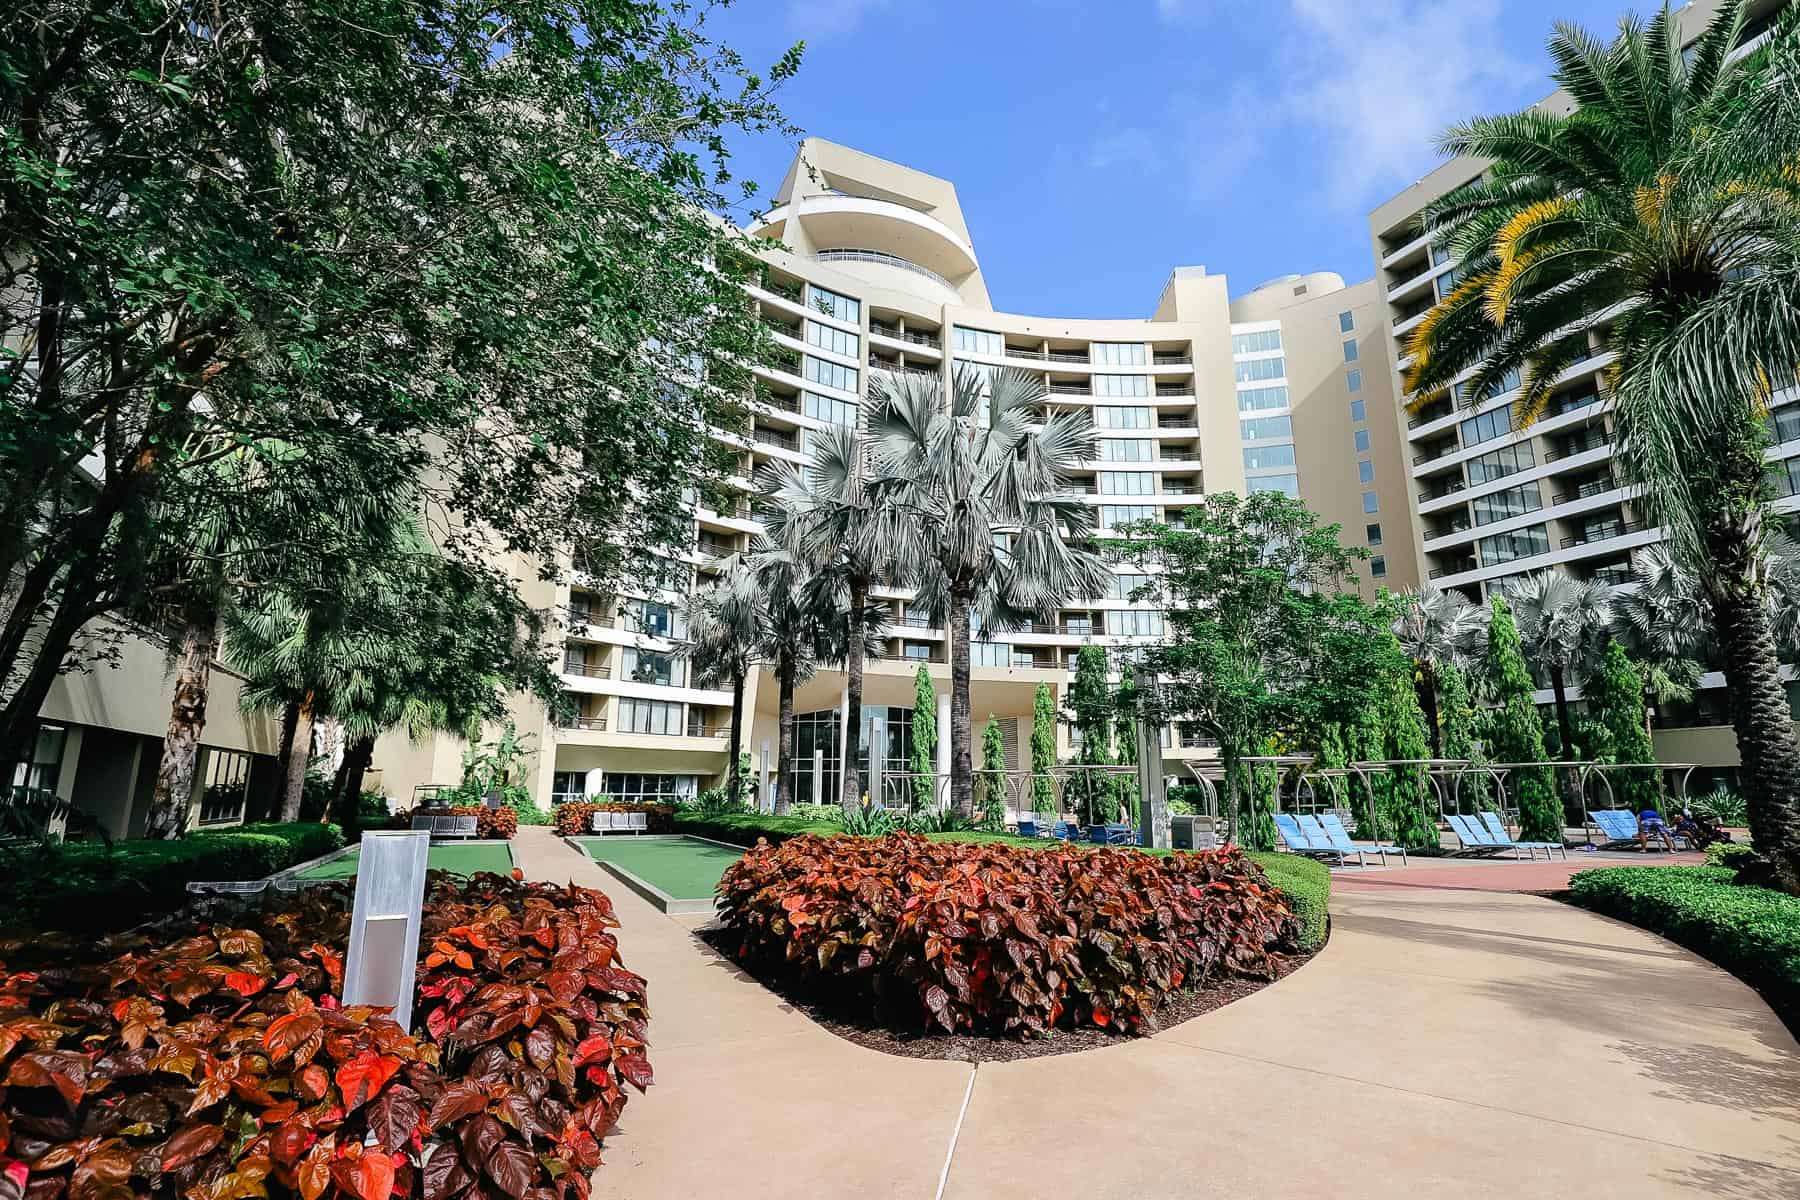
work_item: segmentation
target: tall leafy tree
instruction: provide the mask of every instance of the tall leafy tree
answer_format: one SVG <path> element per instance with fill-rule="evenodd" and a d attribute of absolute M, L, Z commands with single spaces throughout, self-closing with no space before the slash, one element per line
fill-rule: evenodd
<path fill-rule="evenodd" d="M 1496 595 L 1491 600 L 1487 668 L 1495 693 L 1496 707 L 1486 715 L 1487 744 L 1493 761 L 1512 765 L 1505 778 L 1518 812 L 1522 841 L 1561 841 L 1563 826 L 1562 806 L 1555 796 L 1549 768 L 1528 765 L 1545 761 L 1542 724 L 1536 704 L 1534 684 L 1526 667 L 1518 633 L 1507 601 Z"/>
<path fill-rule="evenodd" d="M 1427 756 L 1425 721 L 1412 680 L 1412 661 L 1391 632 L 1381 639 L 1389 666 L 1379 675 L 1378 697 L 1381 731 L 1381 758 L 1392 763 L 1377 783 L 1380 830 L 1408 848 L 1436 848 L 1440 843 L 1424 766 L 1408 765 Z"/>
<path fill-rule="evenodd" d="M 549 563 L 567 538 L 609 548 L 592 559 L 611 570 L 649 546 L 681 543 L 689 529 L 674 479 L 717 472 L 726 462 L 709 429 L 732 421 L 764 333 L 741 299 L 752 258 L 741 236 L 706 212 L 725 200 L 725 130 L 785 128 L 769 92 L 798 67 L 797 48 L 761 75 L 704 34 L 705 5 L 609 0 L 276 3 L 93 5 L 50 0 L 31 9 L 30 33 L 0 43 L 0 424 L 0 774 L 26 755 L 43 698 L 70 658 L 91 651 L 96 618 L 142 593 L 163 513 L 184 513 L 215 462 L 260 439 L 339 450 L 422 486 L 424 506 L 448 556 L 478 565 L 498 546 Z"/>
<path fill-rule="evenodd" d="M 1790 13 L 1766 50 L 1733 61 L 1746 6 L 1728 0 L 1685 54 L 1667 6 L 1646 21 L 1626 20 L 1610 46 L 1573 27 L 1559 26 L 1550 43 L 1557 82 L 1573 100 L 1567 113 L 1538 108 L 1454 126 L 1441 141 L 1444 150 L 1490 161 L 1481 179 L 1434 204 L 1424 216 L 1424 228 L 1458 257 L 1462 282 L 1422 321 L 1412 338 L 1408 390 L 1427 396 L 1474 369 L 1462 391 L 1473 404 L 1488 401 L 1511 371 L 1524 372 L 1515 416 L 1527 427 L 1545 410 L 1561 373 L 1588 355 L 1590 328 L 1605 320 L 1616 361 L 1609 374 L 1618 468 L 1681 558 L 1698 573 L 1711 605 L 1728 681 L 1753 834 L 1779 884 L 1800 892 L 1800 756 L 1768 617 L 1764 561 L 1763 408 L 1772 380 L 1789 378 L 1800 353 L 1800 185 L 1791 168 L 1800 147 L 1800 51 Z"/>
<path fill-rule="evenodd" d="M 1442 730 L 1442 675 L 1465 657 L 1482 632 L 1482 611 L 1460 592 L 1427 586 L 1415 593 L 1409 592 L 1398 597 L 1399 614 L 1394 623 L 1394 632 L 1415 665 L 1419 700 L 1425 714 L 1432 758 L 1444 757 Z"/>
<path fill-rule="evenodd" d="M 937 695 L 928 667 L 921 664 L 916 672 L 914 705 L 912 716 L 912 754 L 910 766 L 912 775 L 913 806 L 924 812 L 936 806 Z"/>
<path fill-rule="evenodd" d="M 1642 677 L 1618 641 L 1609 641 L 1599 666 L 1583 687 L 1589 716 L 1605 743 L 1596 750 L 1614 763 L 1639 764 L 1656 762 L 1655 752 L 1645 720 L 1645 689 Z M 1608 776 L 1616 797 L 1636 812 L 1654 802 L 1658 792 L 1659 771 L 1651 770 L 1611 771 Z"/>
<path fill-rule="evenodd" d="M 1004 827 L 1006 800 L 1006 766 L 1003 734 L 994 715 L 990 714 L 983 731 L 982 742 L 981 769 L 976 782 L 976 804 L 981 826 L 995 831 Z"/>
<path fill-rule="evenodd" d="M 1560 571 L 1546 569 L 1514 581 L 1505 591 L 1527 660 L 1534 663 L 1553 691 L 1561 758 L 1579 761 L 1585 748 L 1578 746 L 1570 716 L 1567 687 L 1584 679 L 1598 664 L 1611 622 L 1612 589 L 1603 583 L 1580 580 Z"/>
<path fill-rule="evenodd" d="M 696 682 L 703 685 L 721 682 L 729 686 L 732 694 L 727 775 L 727 787 L 734 800 L 743 797 L 749 782 L 742 769 L 743 715 L 745 689 L 765 644 L 763 626 L 764 610 L 759 593 L 757 577 L 742 555 L 732 555 L 718 563 L 720 573 L 696 592 L 689 614 L 689 655 L 694 667 Z"/>
<path fill-rule="evenodd" d="M 840 574 L 812 569 L 811 564 L 784 547 L 759 537 L 747 560 L 755 582 L 761 640 L 759 658 L 770 665 L 778 689 L 778 744 L 773 811 L 778 815 L 788 814 L 793 800 L 794 772 L 794 697 L 796 688 L 822 665 L 842 660 L 847 622 L 847 599 Z M 856 760 L 846 755 L 843 769 L 855 775 Z"/>
<path fill-rule="evenodd" d="M 1097 768 L 1111 765 L 1113 761 L 1112 742 L 1116 695 L 1108 680 L 1108 663 L 1105 649 L 1096 645 L 1085 645 L 1077 653 L 1075 676 L 1067 696 L 1073 727 L 1079 737 L 1076 765 Z M 1118 804 L 1113 777 L 1105 771 L 1092 770 L 1074 772 L 1070 781 L 1089 821 L 1109 822 L 1117 818 Z"/>
<path fill-rule="evenodd" d="M 973 803 L 971 762 L 970 637 L 977 619 L 985 632 L 1003 630 L 1033 617 L 1047 619 L 1068 599 L 1100 595 L 1111 573 L 1090 546 L 1096 513 L 1069 489 L 1070 471 L 1094 453 L 1092 419 L 1082 410 L 1046 413 L 1047 389 L 1040 377 L 1007 368 L 987 376 L 966 367 L 958 369 L 947 397 L 941 379 L 909 373 L 872 376 L 867 423 L 877 466 L 877 505 L 895 516 L 897 573 L 918 585 L 944 617 L 951 639 L 951 797 L 957 812 L 970 815 Z"/>
<path fill-rule="evenodd" d="M 1029 746 L 1031 770 L 1031 797 L 1035 811 L 1057 811 L 1060 807 L 1055 789 L 1053 770 L 1057 763 L 1056 746 L 1057 711 L 1053 693 L 1048 684 L 1038 683 L 1034 695 L 1033 716 Z"/>

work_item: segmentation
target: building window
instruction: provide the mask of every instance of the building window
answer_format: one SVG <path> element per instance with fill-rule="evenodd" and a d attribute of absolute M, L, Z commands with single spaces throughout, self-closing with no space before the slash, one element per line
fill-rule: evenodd
<path fill-rule="evenodd" d="M 804 369 L 806 378 L 815 384 L 854 393 L 858 387 L 858 369 L 810 356 L 805 357 Z"/>
<path fill-rule="evenodd" d="M 1513 431 L 1511 417 L 1512 409 L 1510 404 L 1459 423 L 1463 447 L 1470 447 L 1502 436 Z"/>
<path fill-rule="evenodd" d="M 1289 415 L 1276 417 L 1244 418 L 1240 420 L 1240 432 L 1242 441 L 1256 441 L 1270 439 L 1292 437 L 1292 419 Z"/>
<path fill-rule="evenodd" d="M 1115 529 L 1131 523 L 1155 519 L 1157 511 L 1153 505 L 1101 505 L 1099 523 L 1102 528 Z"/>
<path fill-rule="evenodd" d="M 1339 314 L 1338 321 L 1339 319 L 1340 332 L 1352 332 L 1355 328 L 1354 314 L 1350 311 L 1344 311 Z"/>
<path fill-rule="evenodd" d="M 630 599 L 624 603 L 626 624 L 629 630 L 656 637 L 673 638 L 684 636 L 685 631 L 677 610 L 670 604 L 650 600 Z"/>
<path fill-rule="evenodd" d="M 1246 481 L 1249 494 L 1256 494 L 1266 492 L 1279 492 L 1291 498 L 1299 498 L 1298 474 L 1289 473 L 1285 474 L 1252 477 Z"/>
<path fill-rule="evenodd" d="M 1239 362 L 1235 364 L 1235 377 L 1238 382 L 1251 382 L 1285 377 L 1285 359 L 1280 356 Z"/>
<path fill-rule="evenodd" d="M 1366 421 L 1366 402 L 1362 400 L 1355 400 L 1351 402 L 1350 409 L 1353 422 L 1362 422 Z"/>
<path fill-rule="evenodd" d="M 814 310 L 842 321 L 856 324 L 860 319 L 860 301 L 813 285 L 809 285 L 810 303 Z"/>
<path fill-rule="evenodd" d="M 1387 573 L 1387 565 L 1384 555 L 1373 555 L 1370 560 L 1370 568 L 1372 577 L 1377 579 L 1385 577 Z"/>
<path fill-rule="evenodd" d="M 54 792 L 57 788 L 66 742 L 66 728 L 59 725 L 39 724 L 30 762 L 15 765 L 11 786 Z"/>
<path fill-rule="evenodd" d="M 806 326 L 806 341 L 816 347 L 851 358 L 858 356 L 859 337 L 854 333 L 814 321 L 807 321 Z"/>
<path fill-rule="evenodd" d="M 203 826 L 238 822 L 243 818 L 253 756 L 248 753 L 209 748 L 206 753 L 206 766 L 197 822 Z"/>
<path fill-rule="evenodd" d="M 1374 468 L 1371 460 L 1364 459 L 1358 461 L 1358 470 L 1359 482 L 1367 484 L 1374 482 Z"/>
<path fill-rule="evenodd" d="M 978 641 L 972 641 L 970 645 L 971 666 L 1003 667 L 1011 665 L 1011 648 L 1010 644 Z"/>
<path fill-rule="evenodd" d="M 1378 522 L 1365 525 L 1365 539 L 1368 546 L 1373 547 L 1382 545 L 1383 540 L 1382 533 L 1382 527 Z"/>
<path fill-rule="evenodd" d="M 1232 350 L 1234 355 L 1282 350 L 1281 333 L 1279 329 L 1268 330 L 1236 334 L 1232 335 Z"/>
<path fill-rule="evenodd" d="M 1521 383 L 1521 375 L 1518 368 L 1510 368 L 1482 399 L 1491 399 L 1517 389 Z M 1470 379 L 1456 384 L 1453 389 L 1455 397 L 1459 402 L 1467 403 L 1475 399 L 1474 380 Z"/>
<path fill-rule="evenodd" d="M 1363 512 L 1367 514 L 1373 514 L 1379 511 L 1378 495 L 1373 491 L 1363 491 L 1362 496 L 1362 502 Z"/>
<path fill-rule="evenodd" d="M 1467 465 L 1469 484 L 1475 485 L 1501 478 L 1535 466 L 1535 458 L 1530 442 L 1523 442 L 1516 445 L 1503 448 L 1470 460 Z"/>
<path fill-rule="evenodd" d="M 685 775 L 607 772 L 604 783 L 605 795 L 614 802 L 672 804 L 695 795 L 697 786 L 697 776 Z"/>
<path fill-rule="evenodd" d="M 558 771 L 553 773 L 552 803 L 559 804 L 583 800 L 587 797 L 586 785 L 587 771 Z"/>
<path fill-rule="evenodd" d="M 1106 366 L 1143 366 L 1148 362 L 1145 345 L 1141 343 L 1110 343 L 1098 342 L 1092 344 L 1092 360 L 1094 364 Z"/>
<path fill-rule="evenodd" d="M 1245 447 L 1242 452 L 1246 470 L 1260 470 L 1281 467 L 1291 467 L 1295 465 L 1295 448 L 1291 443 L 1263 446 Z"/>
<path fill-rule="evenodd" d="M 1148 588 L 1152 579 L 1148 574 L 1125 572 L 1113 574 L 1108 585 L 1108 596 L 1113 599 L 1130 600 L 1135 591 Z"/>
<path fill-rule="evenodd" d="M 1243 389 L 1238 392 L 1238 405 L 1240 412 L 1249 412 L 1289 407 L 1289 393 L 1286 386 L 1267 387 Z"/>
<path fill-rule="evenodd" d="M 1356 362 L 1359 356 L 1358 345 L 1355 339 L 1346 339 L 1343 343 L 1343 354 L 1345 363 Z"/>
<path fill-rule="evenodd" d="M 933 644 L 926 642 L 915 642 L 909 641 L 903 643 L 903 657 L 909 660 L 930 661 Z"/>
<path fill-rule="evenodd" d="M 1147 397 L 1150 393 L 1148 376 L 1140 375 L 1120 375 L 1096 374 L 1093 378 L 1093 388 L 1095 396 L 1108 397 Z"/>
<path fill-rule="evenodd" d="M 1147 462 L 1151 460 L 1151 441 L 1143 439 L 1102 439 L 1099 443 L 1101 460 L 1117 462 Z"/>
<path fill-rule="evenodd" d="M 1146 407 L 1133 407 L 1099 406 L 1096 410 L 1096 423 L 1100 428 L 1121 429 L 1147 429 L 1151 427 L 1151 410 Z"/>
<path fill-rule="evenodd" d="M 678 702 L 628 698 L 622 698 L 619 702 L 620 726 L 622 732 L 673 736 L 683 733 L 682 705 Z"/>
<path fill-rule="evenodd" d="M 1546 553 L 1550 550 L 1547 527 L 1540 525 L 1507 533 L 1491 535 L 1479 540 L 1478 545 L 1483 565 L 1489 566 Z"/>
<path fill-rule="evenodd" d="M 1360 453 L 1368 453 L 1371 448 L 1370 432 L 1366 429 L 1359 429 L 1354 431 L 1354 438 L 1355 450 Z"/>
<path fill-rule="evenodd" d="M 802 410 L 805 415 L 824 422 L 855 428 L 858 418 L 858 409 L 855 403 L 806 391 L 802 397 Z"/>
<path fill-rule="evenodd" d="M 1115 610 L 1109 614 L 1108 619 L 1114 633 L 1123 636 L 1160 636 L 1164 630 L 1163 612 L 1154 610 Z"/>
<path fill-rule="evenodd" d="M 1347 368 L 1345 377 L 1347 391 L 1352 394 L 1360 392 L 1362 388 L 1362 374 L 1359 368 Z"/>
<path fill-rule="evenodd" d="M 1489 524 L 1535 511 L 1542 507 L 1541 492 L 1538 482 L 1502 490 L 1488 495 L 1475 498 L 1472 503 L 1474 526 Z"/>
<path fill-rule="evenodd" d="M 1101 495 L 1148 495 L 1154 492 L 1154 481 L 1150 473 L 1138 471 L 1132 472 L 1104 471 L 1099 473 L 1098 490 Z"/>
<path fill-rule="evenodd" d="M 646 651 L 628 647 L 623 650 L 621 681 L 672 687 L 679 682 L 674 658 L 671 654 Z"/>
<path fill-rule="evenodd" d="M 956 351 L 997 356 L 1003 356 L 1004 352 L 1003 336 L 999 333 L 957 326 L 953 326 L 953 347 Z"/>

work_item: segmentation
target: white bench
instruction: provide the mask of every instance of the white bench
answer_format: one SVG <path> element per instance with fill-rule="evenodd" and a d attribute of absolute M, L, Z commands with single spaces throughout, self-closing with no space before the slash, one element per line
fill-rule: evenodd
<path fill-rule="evenodd" d="M 592 829 L 594 833 L 602 835 L 613 832 L 639 834 L 647 832 L 647 813 L 642 811 L 634 812 L 620 812 L 598 811 L 592 814 Z"/>
<path fill-rule="evenodd" d="M 477 833 L 477 818 L 472 815 L 460 815 L 415 813 L 411 820 L 411 827 L 413 831 L 427 830 L 433 838 L 474 838 Z"/>

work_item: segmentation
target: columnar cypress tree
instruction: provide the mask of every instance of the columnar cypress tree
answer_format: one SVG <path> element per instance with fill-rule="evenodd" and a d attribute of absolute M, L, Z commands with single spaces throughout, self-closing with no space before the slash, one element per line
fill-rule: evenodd
<path fill-rule="evenodd" d="M 1114 713 L 1115 760 L 1119 765 L 1135 767 L 1139 763 L 1137 742 L 1136 695 L 1135 688 L 1128 677 L 1118 692 Z M 1139 794 L 1136 776 L 1121 775 L 1115 779 L 1115 793 L 1119 808 L 1127 819 L 1136 821 Z"/>
<path fill-rule="evenodd" d="M 1391 766 L 1376 786 L 1381 794 L 1380 824 L 1383 835 L 1392 835 L 1398 843 L 1410 848 L 1434 848 L 1440 844 L 1423 766 Z M 1394 642 L 1395 665 L 1384 681 L 1380 702 L 1382 721 L 1382 756 L 1389 760 L 1424 759 L 1428 754 L 1424 718 L 1413 683 L 1411 662 Z"/>
<path fill-rule="evenodd" d="M 1035 692 L 1033 722 L 1030 744 L 1032 777 L 1031 795 L 1035 811 L 1055 811 L 1058 807 L 1051 772 L 1056 763 L 1056 732 L 1057 710 L 1051 689 L 1048 684 L 1040 683 Z"/>
<path fill-rule="evenodd" d="M 1486 761 L 1487 755 L 1477 748 L 1475 731 L 1477 714 L 1465 673 L 1451 661 L 1440 666 L 1438 676 L 1442 756 L 1448 759 L 1460 759 L 1475 762 Z M 1466 812 L 1473 812 L 1486 805 L 1492 790 L 1489 777 L 1484 773 L 1470 771 L 1462 774 L 1459 781 L 1449 784 L 1455 792 L 1453 799 Z"/>
<path fill-rule="evenodd" d="M 1644 724 L 1645 699 L 1641 674 L 1618 642 L 1610 642 L 1597 672 L 1585 683 L 1584 694 L 1591 719 L 1604 736 L 1606 756 L 1614 763 L 1647 763 L 1656 761 L 1654 747 Z M 1656 802 L 1656 771 L 1608 771 L 1608 779 L 1620 804 L 1638 811 Z"/>
<path fill-rule="evenodd" d="M 1098 767 L 1109 765 L 1112 757 L 1110 747 L 1114 696 L 1107 682 L 1107 661 L 1105 649 L 1089 644 L 1078 651 L 1076 675 L 1070 690 L 1069 701 L 1080 743 L 1077 761 L 1080 765 Z M 1116 818 L 1117 806 L 1111 781 L 1103 772 L 1074 772 L 1075 796 L 1081 803 L 1088 821 L 1110 822 Z"/>
<path fill-rule="evenodd" d="M 1492 600 L 1492 618 L 1489 626 L 1488 671 L 1498 703 L 1489 720 L 1491 758 L 1500 763 L 1538 763 L 1544 760 L 1543 727 L 1534 698 L 1534 687 L 1524 662 L 1518 632 L 1505 599 L 1495 596 Z M 1518 809 L 1521 841 L 1561 841 L 1563 826 L 1561 805 L 1555 796 L 1549 768 L 1520 767 L 1507 774 L 1511 796 Z"/>
<path fill-rule="evenodd" d="M 1003 736 L 995 718 L 991 713 L 982 736 L 981 766 L 975 785 L 976 806 L 979 823 L 983 829 L 1001 830 L 1005 822 L 1005 776 L 1006 768 Z"/>
<path fill-rule="evenodd" d="M 913 803 L 916 810 L 927 810 L 934 806 L 936 798 L 934 794 L 937 736 L 937 697 L 928 668 L 922 665 L 918 668 L 915 680 L 915 701 L 912 718 L 912 752 L 909 765 L 913 780 Z"/>

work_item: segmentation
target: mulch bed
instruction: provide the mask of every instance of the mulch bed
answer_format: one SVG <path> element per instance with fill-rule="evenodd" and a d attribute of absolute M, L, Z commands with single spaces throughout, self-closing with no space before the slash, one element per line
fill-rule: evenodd
<path fill-rule="evenodd" d="M 974 1062 L 1005 1062 L 1078 1052 L 1130 1041 L 1132 1036 L 1093 1027 L 1077 1030 L 1057 1030 L 1045 1038 L 1023 1040 L 965 1035 L 903 1034 L 876 1023 L 867 1013 L 846 1011 L 846 1006 L 790 990 L 783 982 L 735 961 L 721 945 L 722 926 L 711 924 L 696 931 L 695 937 L 829 1032 L 855 1044 L 887 1054 L 921 1059 Z M 1181 992 L 1156 1013 L 1163 1031 L 1258 992 L 1303 966 L 1313 954 L 1293 955 L 1281 961 L 1275 981 L 1227 977 L 1197 989 Z"/>

